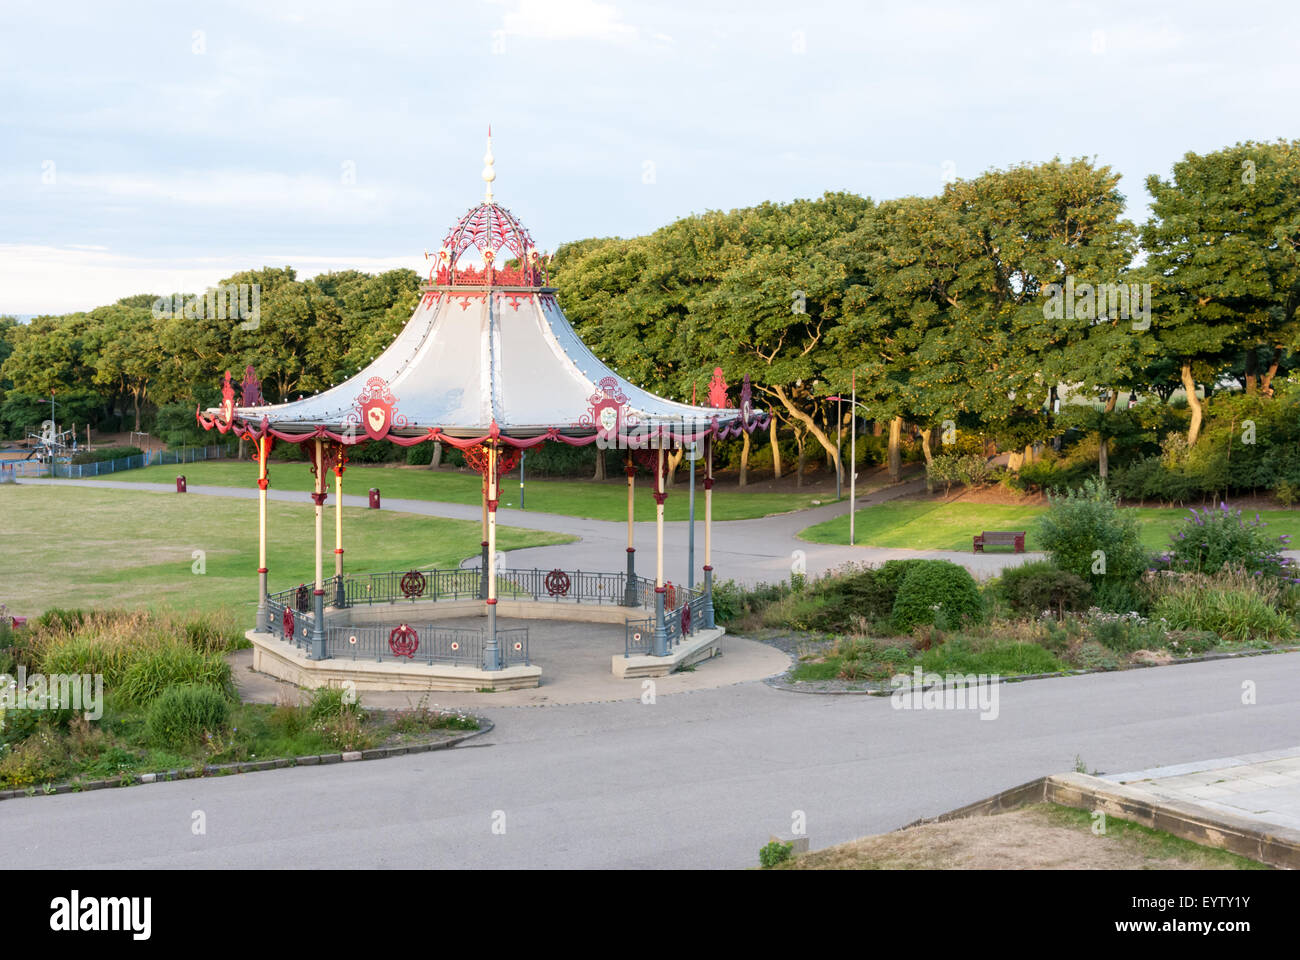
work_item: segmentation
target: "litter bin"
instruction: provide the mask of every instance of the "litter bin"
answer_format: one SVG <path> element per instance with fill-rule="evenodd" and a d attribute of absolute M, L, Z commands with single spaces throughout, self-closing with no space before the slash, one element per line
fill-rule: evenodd
<path fill-rule="evenodd" d="M 183 474 L 176 477 L 176 492 L 181 493 L 187 492 L 186 483 L 186 478 Z"/>
<path fill-rule="evenodd" d="M 380 491 L 379 488 L 369 488 L 369 508 L 374 509 L 381 509 Z"/>

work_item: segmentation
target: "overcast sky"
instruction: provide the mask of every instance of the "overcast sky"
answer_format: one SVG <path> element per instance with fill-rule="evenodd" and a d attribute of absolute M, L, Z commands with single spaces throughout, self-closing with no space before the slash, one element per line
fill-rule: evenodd
<path fill-rule="evenodd" d="M 196 291 L 241 268 L 289 264 L 307 276 L 326 269 L 425 268 L 424 250 L 436 251 L 450 224 L 479 199 L 486 126 L 493 124 L 497 201 L 515 211 L 544 249 L 582 237 L 642 234 L 693 212 L 848 190 L 880 199 L 940 191 L 943 181 L 1021 162 L 1088 155 L 1119 169 L 1133 219 L 1145 217 L 1145 176 L 1163 174 L 1186 150 L 1208 151 L 1240 140 L 1300 136 L 1300 6 L 1295 3 L 772 2 L 504 0 L 339 3 L 332 0 L 268 0 L 180 4 L 2 0 L 0 18 L 0 314 L 86 309 L 129 294 Z"/>

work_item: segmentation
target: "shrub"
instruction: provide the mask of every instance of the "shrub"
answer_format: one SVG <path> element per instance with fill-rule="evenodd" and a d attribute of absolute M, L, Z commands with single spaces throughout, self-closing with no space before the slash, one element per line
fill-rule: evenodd
<path fill-rule="evenodd" d="M 1175 630 L 1167 632 L 1166 637 L 1167 644 L 1171 652 L 1180 655 L 1195 655 L 1202 654 L 1218 646 L 1222 639 L 1212 631 L 1198 630 Z"/>
<path fill-rule="evenodd" d="M 1167 621 L 1172 630 L 1210 631 L 1229 642 L 1273 641 L 1293 637 L 1296 629 L 1290 618 L 1276 606 L 1277 586 L 1239 571 L 1226 570 L 1215 576 L 1194 575 L 1179 577 L 1160 586 L 1160 594 L 1154 605 L 1155 614 Z"/>
<path fill-rule="evenodd" d="M 1011 567 L 1003 571 L 999 584 L 1001 595 L 1015 612 L 1036 616 L 1046 610 L 1055 611 L 1059 620 L 1065 612 L 1085 609 L 1091 590 L 1090 584 L 1075 574 L 1060 569 L 1045 561 L 1038 561 Z"/>
<path fill-rule="evenodd" d="M 1116 653 L 1126 655 L 1142 649 L 1158 649 L 1166 646 L 1166 624 L 1157 619 L 1153 620 L 1146 618 L 1135 612 L 1117 614 L 1094 608 L 1089 611 L 1088 630 L 1095 642 Z"/>
<path fill-rule="evenodd" d="M 1104 670 L 1108 671 L 1118 669 L 1120 663 L 1118 657 L 1111 651 L 1096 641 L 1087 641 L 1080 645 L 1078 653 L 1078 660 L 1084 669 L 1095 670 Z"/>
<path fill-rule="evenodd" d="M 769 869 L 790 859 L 793 854 L 793 844 L 773 840 L 759 849 L 759 860 L 763 869 Z"/>
<path fill-rule="evenodd" d="M 1226 566 L 1241 567 L 1250 572 L 1268 576 L 1295 579 L 1296 573 L 1289 558 L 1282 556 L 1281 551 L 1289 547 L 1289 537 L 1269 535 L 1264 528 L 1268 525 L 1256 515 L 1252 521 L 1243 520 L 1241 509 L 1232 510 L 1226 503 L 1220 503 L 1219 508 L 1191 509 L 1186 528 L 1174 534 L 1168 551 L 1160 557 L 1160 564 L 1172 570 L 1212 573 Z"/>
<path fill-rule="evenodd" d="M 223 691 L 216 687 L 192 684 L 168 687 L 153 702 L 146 713 L 146 731 L 150 740 L 160 747 L 173 748 L 195 744 L 205 733 L 214 734 L 223 731 L 229 720 L 229 704 Z"/>
<path fill-rule="evenodd" d="M 22 788 L 50 782 L 57 779 L 64 770 L 63 752 L 58 734 L 48 725 L 42 724 L 34 733 L 12 746 L 5 749 L 0 761 L 0 783 L 11 788 Z"/>
<path fill-rule="evenodd" d="M 313 724 L 336 717 L 344 713 L 361 712 L 360 699 L 356 694 L 339 687 L 322 687 L 313 690 L 307 708 L 308 721 Z"/>
<path fill-rule="evenodd" d="M 90 451 L 80 451 L 71 457 L 71 464 L 85 464 L 120 459 L 142 455 L 144 451 L 139 446 L 124 446 L 100 447 Z"/>
<path fill-rule="evenodd" d="M 189 645 L 176 643 L 142 653 L 127 667 L 117 688 L 120 694 L 126 702 L 143 706 L 149 704 L 167 688 L 180 685 L 191 684 L 213 687 L 233 696 L 230 665 L 218 655 L 202 653 Z"/>
<path fill-rule="evenodd" d="M 916 625 L 941 623 L 954 627 L 966 619 L 979 622 L 983 615 L 983 605 L 978 588 L 968 571 L 952 562 L 941 560 L 921 560 L 904 576 L 899 586 L 892 613 L 893 625 L 902 632 L 910 631 Z"/>
<path fill-rule="evenodd" d="M 1072 489 L 1062 496 L 1049 496 L 1049 510 L 1039 520 L 1039 542 L 1055 566 L 1090 582 L 1095 589 L 1108 580 L 1132 584 L 1146 568 L 1146 555 L 1141 543 L 1137 518 L 1132 512 L 1121 509 L 1103 481 L 1089 479 L 1080 489 Z"/>
<path fill-rule="evenodd" d="M 428 466 L 432 464 L 433 445 L 429 444 L 420 443 L 407 448 L 405 460 L 407 465 L 418 466 Z"/>

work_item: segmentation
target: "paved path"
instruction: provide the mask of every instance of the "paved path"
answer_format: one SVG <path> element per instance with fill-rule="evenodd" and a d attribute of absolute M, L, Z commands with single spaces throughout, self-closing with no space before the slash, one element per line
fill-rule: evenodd
<path fill-rule="evenodd" d="M 1071 770 L 1077 756 L 1091 771 L 1127 770 L 1292 747 L 1300 742 L 1300 654 L 1284 654 L 1009 684 L 1000 689 L 999 719 L 984 722 L 975 711 L 898 711 L 884 698 L 798 695 L 757 682 L 658 697 L 652 706 L 633 701 L 538 708 L 490 708 L 496 729 L 453 750 L 407 757 L 0 802 L 0 841 L 11 863 L 66 867 L 413 867 L 744 867 L 756 865 L 757 851 L 772 833 L 789 834 L 793 812 L 804 811 L 813 849 L 897 828 L 919 817 L 937 815 L 1040 776 Z M 1257 683 L 1257 704 L 1241 704 L 1242 682 Z M 195 836 L 191 830 L 195 810 L 206 815 L 206 834 Z"/>
<path fill-rule="evenodd" d="M 796 534 L 807 527 L 849 512 L 847 500 L 810 509 L 749 520 L 714 521 L 713 565 L 720 580 L 733 579 L 746 584 L 787 580 L 797 557 L 802 560 L 809 575 L 816 576 L 847 563 L 878 563 L 897 557 L 931 557 L 949 559 L 968 568 L 978 578 L 994 576 L 1006 566 L 1040 558 L 1041 554 L 980 553 L 823 545 L 799 540 Z M 502 508 L 498 512 L 499 521 L 514 527 L 569 533 L 580 539 L 573 543 L 512 551 L 507 561 L 509 566 L 620 571 L 626 568 L 626 523 Z M 384 498 L 384 509 L 479 522 L 481 507 L 435 501 Z M 667 579 L 684 583 L 688 566 L 688 522 L 665 523 L 665 567 Z M 24 483 L 70 485 L 124 490 L 175 493 L 171 484 L 102 480 L 42 479 Z M 653 576 L 654 523 L 634 524 L 638 572 Z M 921 479 L 874 491 L 857 499 L 859 508 L 888 501 L 924 488 Z M 189 494 L 256 499 L 257 489 L 189 485 Z M 697 499 L 696 568 L 703 566 L 703 499 Z M 269 496 L 274 501 L 310 503 L 308 492 L 271 490 Z M 366 497 L 344 494 L 345 507 L 368 507 Z M 478 558 L 470 558 L 466 565 L 477 566 Z"/>
<path fill-rule="evenodd" d="M 1106 776 L 1105 779 L 1145 792 L 1157 800 L 1174 800 L 1256 821 L 1267 826 L 1281 826 L 1300 831 L 1300 746 L 1287 749 L 1254 753 Z"/>

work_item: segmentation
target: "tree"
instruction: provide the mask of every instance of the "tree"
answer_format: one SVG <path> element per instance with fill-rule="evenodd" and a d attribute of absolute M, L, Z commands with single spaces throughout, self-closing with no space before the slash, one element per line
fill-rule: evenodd
<path fill-rule="evenodd" d="M 1248 142 L 1205 155 L 1189 153 L 1174 166 L 1171 180 L 1148 176 L 1147 187 L 1153 197 L 1152 216 L 1142 233 L 1150 280 L 1156 286 L 1153 331 L 1163 354 L 1176 362 L 1192 413 L 1188 436 L 1189 446 L 1196 443 L 1205 414 L 1196 392 L 1198 382 L 1210 385 L 1241 350 L 1247 350 L 1247 388 L 1254 391 L 1258 365 L 1249 359 L 1260 344 L 1273 348 L 1274 361 L 1266 375 L 1265 390 L 1284 351 L 1296 345 L 1295 306 L 1300 295 L 1297 254 L 1300 249 L 1300 140 L 1271 143 Z"/>

